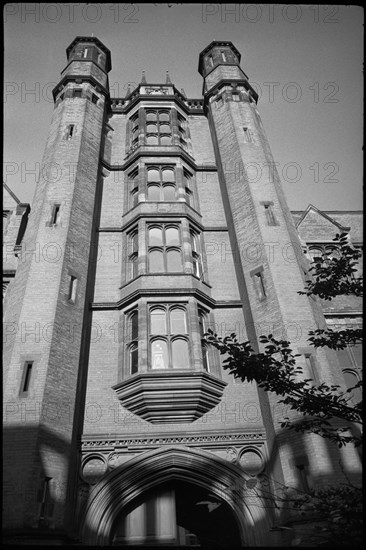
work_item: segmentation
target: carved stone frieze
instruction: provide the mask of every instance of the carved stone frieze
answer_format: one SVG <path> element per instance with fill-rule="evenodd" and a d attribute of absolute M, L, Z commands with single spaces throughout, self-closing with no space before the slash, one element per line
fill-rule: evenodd
<path fill-rule="evenodd" d="M 208 433 L 186 435 L 188 434 L 162 434 L 155 436 L 140 435 L 132 436 L 126 436 L 115 438 L 104 438 L 96 436 L 86 436 L 82 438 L 81 447 L 82 452 L 102 450 L 126 449 L 133 448 L 139 451 L 146 447 L 151 448 L 156 448 L 165 445 L 180 444 L 190 446 L 196 446 L 210 448 L 224 442 L 225 446 L 237 445 L 241 443 L 254 442 L 263 443 L 266 439 L 265 433 L 260 431 L 255 431 L 251 432 L 241 432 L 208 434 Z"/>

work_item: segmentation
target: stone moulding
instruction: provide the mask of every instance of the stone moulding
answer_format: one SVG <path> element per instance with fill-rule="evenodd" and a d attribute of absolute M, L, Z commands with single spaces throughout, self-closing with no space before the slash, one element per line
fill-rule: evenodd
<path fill-rule="evenodd" d="M 158 434 L 155 436 L 149 436 L 145 434 L 136 434 L 132 436 L 124 436 L 116 438 L 112 438 L 106 434 L 83 435 L 81 442 L 81 448 L 82 452 L 89 452 L 93 450 L 103 451 L 107 450 L 112 451 L 118 449 L 128 450 L 131 448 L 140 450 L 149 447 L 157 448 L 163 445 L 175 445 L 204 446 L 209 448 L 224 444 L 226 449 L 226 445 L 234 445 L 252 442 L 263 444 L 266 439 L 265 433 L 261 430 L 233 432 L 229 430 L 221 433 L 215 431 L 214 433 L 202 432 L 193 432 L 188 435 L 185 433 L 176 434 L 168 433 Z"/>
<path fill-rule="evenodd" d="M 151 423 L 189 423 L 201 417 L 220 402 L 226 383 L 208 373 L 196 371 L 182 372 L 151 372 L 138 374 L 112 387 L 121 403 L 126 409 Z"/>

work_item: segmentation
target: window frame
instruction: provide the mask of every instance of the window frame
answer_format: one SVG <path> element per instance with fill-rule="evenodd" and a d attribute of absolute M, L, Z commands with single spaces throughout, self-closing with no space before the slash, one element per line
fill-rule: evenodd
<path fill-rule="evenodd" d="M 34 370 L 34 360 L 25 360 L 23 364 L 23 369 L 19 394 L 20 397 L 28 397 L 32 384 L 33 386 Z"/>
<path fill-rule="evenodd" d="M 66 130 L 64 137 L 64 140 L 69 141 L 70 141 L 75 137 L 76 131 L 76 125 L 75 123 L 71 123 L 67 125 Z"/>
<path fill-rule="evenodd" d="M 60 224 L 61 214 L 61 204 L 59 203 L 54 203 L 52 208 L 51 217 L 49 225 L 52 227 L 54 227 Z"/>
<path fill-rule="evenodd" d="M 179 144 L 184 150 L 188 150 L 188 145 L 189 133 L 188 122 L 187 120 L 180 112 L 176 111 L 177 127 L 179 138 Z"/>
<path fill-rule="evenodd" d="M 137 306 L 125 313 L 126 317 L 126 326 L 125 330 L 126 340 L 126 351 L 125 355 L 126 363 L 126 372 L 127 376 L 138 374 L 140 369 L 139 368 L 139 310 Z M 137 357 L 135 365 L 132 356 L 133 352 L 137 352 Z M 135 329 L 132 319 L 136 316 L 136 335 L 134 331 Z"/>
<path fill-rule="evenodd" d="M 129 282 L 135 279 L 139 274 L 139 231 L 138 226 L 134 226 L 127 234 L 127 245 L 128 249 L 126 267 L 126 282 Z"/>
<path fill-rule="evenodd" d="M 176 165 L 171 165 L 167 164 L 157 165 L 146 165 L 146 202 L 177 202 L 177 180 Z M 153 187 L 159 187 L 159 193 L 160 197 L 159 200 L 156 200 L 149 198 L 149 189 Z M 170 187 L 174 188 L 174 200 L 166 200 L 164 196 L 164 189 Z M 159 173 L 159 180 L 154 181 L 149 181 L 149 172 L 152 172 L 154 170 Z M 164 181 L 164 170 L 165 172 L 169 171 L 173 172 L 174 180 L 170 181 Z"/>
<path fill-rule="evenodd" d="M 162 304 L 148 304 L 148 372 L 169 371 L 173 371 L 184 370 L 182 371 L 194 370 L 192 358 L 192 353 L 189 322 L 189 309 L 187 303 L 176 303 Z M 168 363 L 167 367 L 157 368 L 153 368 L 153 357 L 152 344 L 157 341 L 162 341 L 166 343 L 167 351 L 167 359 Z M 188 367 L 174 367 L 174 342 L 183 341 L 187 343 L 187 351 Z M 160 310 L 165 312 L 165 324 L 166 334 L 157 334 L 152 332 L 152 320 L 151 316 L 152 312 Z M 177 310 L 184 311 L 186 333 L 176 332 L 172 333 L 172 328 L 171 313 Z"/>
<path fill-rule="evenodd" d="M 146 222 L 147 264 L 147 273 L 152 274 L 165 274 L 184 273 L 183 241 L 181 223 L 171 222 L 160 223 L 158 222 Z M 150 271 L 150 254 L 155 251 L 160 251 L 162 254 L 164 271 Z M 180 255 L 181 266 L 181 270 L 177 271 L 172 271 L 168 270 L 168 259 L 170 251 L 178 251 Z M 178 229 L 179 240 L 179 244 L 175 245 L 167 244 L 166 235 L 166 231 L 171 228 Z M 162 244 L 150 244 L 150 230 L 156 228 L 162 230 Z"/>
<path fill-rule="evenodd" d="M 306 254 L 309 261 L 313 263 L 321 263 L 323 265 L 327 265 L 332 258 L 331 253 L 335 251 L 339 252 L 339 247 L 337 243 L 331 242 L 310 242 L 306 244 Z M 321 256 L 314 256 L 311 252 L 317 250 L 321 252 Z M 315 261 L 315 257 L 319 259 L 319 262 Z"/>
<path fill-rule="evenodd" d="M 144 140 L 144 144 L 149 147 L 169 147 L 173 145 L 173 125 L 172 108 L 155 108 L 147 107 L 144 109 L 145 115 Z M 156 121 L 148 121 L 148 114 L 152 114 L 156 115 Z M 157 143 L 148 143 L 148 137 L 154 137 L 157 139 Z M 168 121 L 160 120 L 161 115 L 168 115 L 169 119 Z M 169 126 L 169 132 L 160 131 L 162 126 Z M 170 137 L 170 143 L 162 143 L 161 140 L 168 137 Z M 149 124 L 151 127 L 152 125 L 156 126 L 156 131 L 149 131 L 148 128 Z"/>
<path fill-rule="evenodd" d="M 190 235 L 191 253 L 193 271 L 193 275 L 203 282 L 205 272 L 203 262 L 202 249 L 201 236 L 199 232 L 192 227 L 190 227 L 189 230 Z"/>
<path fill-rule="evenodd" d="M 209 314 L 205 310 L 198 306 L 198 313 L 199 329 L 201 349 L 201 358 L 203 371 L 210 373 L 212 367 L 210 357 L 209 351 L 209 347 L 206 342 L 204 338 L 204 334 L 207 333 L 208 328 L 208 324 Z"/>
<path fill-rule="evenodd" d="M 264 275 L 264 271 L 263 266 L 259 266 L 261 267 L 255 269 L 250 272 L 250 276 L 252 277 L 254 289 L 256 294 L 259 301 L 264 301 L 267 297 L 268 293 L 267 292 Z"/>
<path fill-rule="evenodd" d="M 77 303 L 76 302 L 77 294 L 78 281 L 78 277 L 76 275 L 69 273 L 68 288 L 67 301 L 73 304 Z"/>
<path fill-rule="evenodd" d="M 196 210 L 196 202 L 194 190 L 194 176 L 188 169 L 183 166 L 182 169 L 183 172 L 182 177 L 183 179 L 182 184 L 184 192 L 185 202 L 190 206 Z"/>
<path fill-rule="evenodd" d="M 271 201 L 262 201 L 259 203 L 263 206 L 267 223 L 268 226 L 278 226 L 280 225 L 275 215 L 274 210 L 274 203 Z"/>
<path fill-rule="evenodd" d="M 136 207 L 139 203 L 139 192 L 140 188 L 139 181 L 139 167 L 137 166 L 127 174 L 128 190 L 129 190 L 128 197 L 128 210 Z"/>

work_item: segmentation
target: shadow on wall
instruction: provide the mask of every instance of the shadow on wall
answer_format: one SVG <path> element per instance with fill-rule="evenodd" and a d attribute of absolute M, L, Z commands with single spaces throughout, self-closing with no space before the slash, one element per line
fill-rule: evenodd
<path fill-rule="evenodd" d="M 19 424 L 10 428 L 5 427 L 3 433 L 3 542 L 9 544 L 48 544 L 67 544 L 72 540 L 72 519 L 74 515 L 73 504 L 75 500 L 72 488 L 68 487 L 68 478 L 71 469 L 75 471 L 77 464 L 70 464 L 70 442 L 65 439 L 54 431 L 48 430 L 41 426 L 33 427 L 23 424 Z"/>

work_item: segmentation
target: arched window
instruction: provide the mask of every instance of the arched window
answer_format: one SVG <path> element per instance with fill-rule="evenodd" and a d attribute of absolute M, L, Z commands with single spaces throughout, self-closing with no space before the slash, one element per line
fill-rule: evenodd
<path fill-rule="evenodd" d="M 173 368 L 178 368 L 180 369 L 189 368 L 189 349 L 187 340 L 179 338 L 172 340 L 172 364 Z"/>
<path fill-rule="evenodd" d="M 160 339 L 156 339 L 151 342 L 151 369 L 164 369 L 169 368 L 169 359 L 167 341 Z"/>
<path fill-rule="evenodd" d="M 180 231 L 178 225 L 162 224 L 148 226 L 148 271 L 151 273 L 167 273 L 182 272 L 183 268 Z"/>
<path fill-rule="evenodd" d="M 127 321 L 126 339 L 127 341 L 127 351 L 128 373 L 131 374 L 136 374 L 138 371 L 138 311 L 134 310 L 128 314 Z"/>
<path fill-rule="evenodd" d="M 151 306 L 149 314 L 150 352 L 150 367 L 152 370 L 165 369 L 185 369 L 190 368 L 190 357 L 187 318 L 187 314 L 186 310 L 183 306 L 169 305 L 164 306 Z"/>
<path fill-rule="evenodd" d="M 160 146 L 171 145 L 172 143 L 172 137 L 171 116 L 169 110 L 146 110 L 146 145 Z"/>
<path fill-rule="evenodd" d="M 332 245 L 328 246 L 322 245 L 317 245 L 315 246 L 310 246 L 308 251 L 308 255 L 311 262 L 324 264 L 325 265 L 329 263 L 334 259 L 340 258 L 340 252 L 337 246 Z"/>
<path fill-rule="evenodd" d="M 147 199 L 150 201 L 165 201 L 172 202 L 176 200 L 176 181 L 174 168 L 170 167 L 152 167 L 147 169 Z"/>

